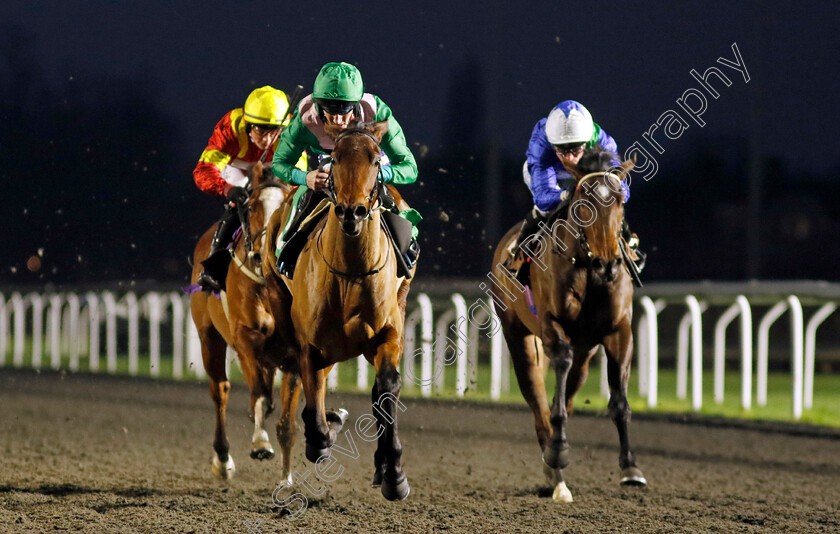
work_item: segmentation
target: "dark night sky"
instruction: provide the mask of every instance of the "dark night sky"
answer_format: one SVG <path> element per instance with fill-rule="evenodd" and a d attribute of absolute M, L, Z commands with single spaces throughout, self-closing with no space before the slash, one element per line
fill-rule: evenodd
<path fill-rule="evenodd" d="M 186 146 L 198 156 L 217 118 L 242 102 L 252 87 L 269 84 L 289 90 L 299 83 L 309 89 L 320 65 L 330 60 L 346 60 L 359 65 L 370 91 L 380 95 L 395 111 L 411 141 L 435 146 L 439 143 L 450 74 L 471 59 L 479 65 L 486 105 L 484 117 L 462 117 L 466 120 L 486 119 L 487 135 L 496 137 L 507 152 L 523 153 L 533 124 L 561 99 L 582 100 L 622 147 L 630 144 L 689 87 L 698 86 L 688 74 L 692 67 L 702 72 L 720 56 L 731 58 L 730 44 L 737 42 L 752 79 L 748 88 L 733 70 L 733 83 L 704 114 L 710 134 L 747 133 L 752 99 L 761 92 L 764 112 L 764 149 L 768 155 L 782 155 L 813 169 L 826 161 L 819 155 L 840 137 L 840 102 L 833 93 L 840 83 L 838 68 L 840 5 L 836 2 L 635 2 L 631 3 L 503 2 L 388 2 L 332 3 L 143 1 L 34 2 L 22 2 L 9 21 L 33 33 L 43 68 L 54 79 L 98 73 L 126 76 L 147 75 L 159 87 L 165 106 L 181 124 Z"/>
<path fill-rule="evenodd" d="M 171 117 L 176 130 L 151 142 L 179 149 L 179 165 L 168 179 L 192 183 L 190 173 L 217 120 L 231 108 L 241 106 L 251 89 L 268 84 L 289 91 L 298 83 L 309 91 L 319 67 L 327 61 L 346 60 L 360 67 L 368 89 L 388 103 L 403 126 L 410 145 L 428 147 L 428 154 L 442 153 L 458 124 L 479 121 L 474 147 L 495 143 L 509 160 L 523 157 L 533 124 L 559 101 L 572 98 L 583 102 L 623 149 L 639 139 L 662 113 L 673 108 L 684 91 L 698 85 L 688 72 L 718 66 L 733 82 L 729 88 L 713 81 L 721 98 L 709 101 L 703 129 L 693 123 L 680 139 L 664 142 L 660 183 L 674 177 L 703 143 L 716 148 L 723 164 L 747 160 L 748 140 L 760 124 L 761 158 L 780 158 L 791 177 L 808 173 L 823 181 L 840 172 L 840 101 L 837 97 L 840 2 L 585 2 L 384 2 L 271 2 L 113 1 L 61 2 L 32 0 L 7 4 L 1 29 L 15 28 L 27 36 L 32 65 L 59 93 L 113 78 L 147 85 L 156 105 Z M 737 43 L 751 80 L 747 84 L 738 72 L 715 63 L 718 56 L 733 60 L 732 43 Z M 191 187 L 208 223 L 220 208 Z M 101 125 L 130 144 L 138 140 L 117 124 Z M 421 180 L 457 179 L 451 174 L 421 177 Z M 17 207 L 31 199 L 6 199 Z M 645 194 L 641 186 L 634 189 L 635 199 Z M 124 85 L 100 88 L 106 94 Z M 154 178 L 140 187 L 155 188 Z M 515 173 L 502 179 L 521 181 Z M 482 191 L 462 191 L 480 198 Z M 693 195 L 687 186 L 678 194 Z M 0 56 L 0 77 L 6 67 Z M 423 192 L 411 190 L 409 200 Z M 185 194 L 181 204 L 194 202 Z"/>

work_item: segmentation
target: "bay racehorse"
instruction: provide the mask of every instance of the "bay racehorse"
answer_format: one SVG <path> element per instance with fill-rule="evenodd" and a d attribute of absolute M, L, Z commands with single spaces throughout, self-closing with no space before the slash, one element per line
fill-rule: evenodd
<path fill-rule="evenodd" d="M 261 255 L 265 247 L 265 225 L 289 192 L 289 186 L 275 179 L 269 170 L 264 171 L 259 162 L 251 171 L 252 191 L 248 203 L 248 223 L 243 229 L 243 234 L 234 245 L 232 261 L 225 279 L 225 290 L 218 296 L 199 291 L 191 295 L 191 313 L 199 335 L 204 367 L 209 377 L 211 395 L 216 407 L 216 424 L 213 448 L 212 471 L 218 478 L 227 479 L 234 475 L 235 465 L 230 453 L 225 424 L 230 385 L 226 369 L 226 346 L 235 349 L 246 382 L 250 390 L 250 414 L 254 422 L 251 457 L 262 460 L 273 458 L 275 454 L 265 427 L 266 416 L 273 411 L 273 391 L 275 372 L 279 367 L 283 372 L 281 391 L 282 410 L 277 429 L 284 478 L 290 479 L 290 453 L 296 432 L 295 411 L 300 386 L 288 308 L 290 300 L 286 287 L 271 276 L 264 276 Z M 192 277 L 194 285 L 202 269 L 200 261 L 207 257 L 215 226 L 206 231 L 195 248 Z"/>
<path fill-rule="evenodd" d="M 512 228 L 503 238 L 494 255 L 494 302 L 510 352 L 520 389 L 534 415 L 536 431 L 548 479 L 554 487 L 553 499 L 568 503 L 573 499 L 560 471 L 569 464 L 569 446 L 566 434 L 567 418 L 572 409 L 574 396 L 587 377 L 589 362 L 599 345 L 605 347 L 610 395 L 608 409 L 619 435 L 621 484 L 644 485 L 646 481 L 629 447 L 628 426 L 630 415 L 627 393 L 632 354 L 632 318 L 633 282 L 622 260 L 620 234 L 624 214 L 622 180 L 632 168 L 631 161 L 614 167 L 617 156 L 597 148 L 586 151 L 576 168 L 569 169 L 577 183 L 566 218 L 549 219 L 540 232 L 519 247 L 530 263 L 530 287 L 524 285 L 503 266 L 519 227 Z M 553 402 L 549 406 L 544 379 L 548 360 L 554 369 L 556 382 Z"/>
<path fill-rule="evenodd" d="M 397 409 L 405 409 L 399 400 L 401 378 L 398 369 L 402 351 L 406 300 L 410 281 L 397 276 L 397 257 L 381 221 L 383 183 L 377 179 L 380 167 L 380 142 L 387 129 L 387 121 L 373 124 L 351 123 L 347 129 L 327 125 L 326 131 L 335 141 L 329 185 L 326 191 L 329 205 L 327 214 L 314 228 L 296 262 L 293 279 L 285 278 L 275 270 L 275 275 L 287 282 L 292 294 L 291 317 L 299 350 L 298 364 L 306 402 L 301 415 L 305 426 L 306 458 L 313 463 L 328 456 L 347 414 L 342 410 L 328 412 L 325 408 L 326 376 L 334 364 L 362 355 L 376 368 L 376 376 L 372 390 L 373 412 L 376 424 L 370 423 L 372 439 L 379 441 L 374 457 L 373 487 L 381 486 L 381 492 L 388 500 L 401 500 L 408 496 L 410 487 L 401 466 L 402 447 L 398 436 Z M 269 225 L 269 243 L 274 243 L 289 211 L 288 202 L 273 216 Z M 400 210 L 408 207 L 394 189 L 388 187 Z M 268 264 L 268 255 L 262 260 Z"/>

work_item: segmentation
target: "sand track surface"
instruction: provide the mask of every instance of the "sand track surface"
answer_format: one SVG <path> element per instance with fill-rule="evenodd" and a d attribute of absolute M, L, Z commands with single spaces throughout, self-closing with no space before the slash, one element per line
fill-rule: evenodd
<path fill-rule="evenodd" d="M 355 438 L 359 458 L 338 455 L 343 472 L 334 482 L 319 481 L 304 456 L 301 422 L 292 466 L 300 473 L 310 470 L 313 487 L 324 492 L 316 497 L 303 487 L 279 490 L 276 497 L 290 497 L 296 490 L 307 497 L 307 509 L 295 520 L 271 502 L 279 481 L 279 459 L 260 462 L 249 457 L 252 426 L 247 417 L 247 388 L 234 384 L 228 414 L 229 438 L 238 473 L 228 484 L 213 479 L 210 469 L 214 416 L 206 384 L 162 382 L 114 377 L 1 370 L 0 379 L 0 532 L 191 533 L 361 532 L 840 532 L 840 441 L 835 436 L 804 436 L 754 429 L 710 427 L 636 418 L 631 424 L 631 445 L 650 484 L 645 488 L 620 488 L 617 434 L 608 417 L 574 414 L 568 424 L 573 463 L 563 473 L 576 501 L 562 506 L 552 501 L 543 475 L 530 412 L 525 408 L 443 401 L 402 400 L 406 408 L 399 421 L 404 466 L 413 490 L 406 501 L 391 503 L 370 487 L 375 444 Z M 370 412 L 369 395 L 328 395 L 327 406 L 348 408 L 351 425 L 359 415 Z M 272 441 L 277 449 L 273 428 L 277 413 L 270 416 Z"/>

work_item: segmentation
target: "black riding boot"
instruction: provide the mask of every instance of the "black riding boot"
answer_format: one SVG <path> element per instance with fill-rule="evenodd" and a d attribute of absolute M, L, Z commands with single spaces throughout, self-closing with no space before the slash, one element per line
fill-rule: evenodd
<path fill-rule="evenodd" d="M 224 212 L 216 229 L 207 258 L 201 262 L 204 268 L 197 281 L 204 291 L 222 291 L 224 281 L 231 258 L 226 249 L 239 225 L 239 218 L 236 208 L 227 204 Z"/>
<path fill-rule="evenodd" d="M 300 251 L 305 243 L 305 239 L 301 238 L 297 238 L 300 228 L 301 223 L 306 219 L 319 203 L 325 194 L 308 189 L 302 195 L 298 203 L 297 209 L 292 220 L 289 223 L 284 234 L 277 260 L 277 264 L 279 269 L 282 274 L 290 278 L 293 276 L 294 264 Z"/>
<path fill-rule="evenodd" d="M 634 261 L 638 273 L 640 274 L 646 263 L 646 254 L 639 249 L 639 240 L 637 235 L 631 231 L 625 217 L 622 223 L 621 235 L 629 248 L 633 250 L 638 259 Z"/>

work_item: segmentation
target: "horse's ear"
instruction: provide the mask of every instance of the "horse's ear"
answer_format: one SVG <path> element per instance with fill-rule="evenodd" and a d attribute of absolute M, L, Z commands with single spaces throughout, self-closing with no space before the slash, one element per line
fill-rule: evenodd
<path fill-rule="evenodd" d="M 338 125 L 326 124 L 325 127 L 325 132 L 330 138 L 334 140 L 340 133 L 344 128 Z"/>
<path fill-rule="evenodd" d="M 251 168 L 248 172 L 248 176 L 253 187 L 260 185 L 264 180 L 264 168 L 262 162 L 258 161 Z"/>
<path fill-rule="evenodd" d="M 378 144 L 381 144 L 382 139 L 388 130 L 388 123 L 387 119 L 382 121 L 381 121 L 365 126 L 365 130 L 373 134 L 376 139 Z"/>
<path fill-rule="evenodd" d="M 635 153 L 632 158 L 621 163 L 621 164 L 615 167 L 618 173 L 622 180 L 626 181 L 628 176 L 630 172 L 635 166 Z"/>

